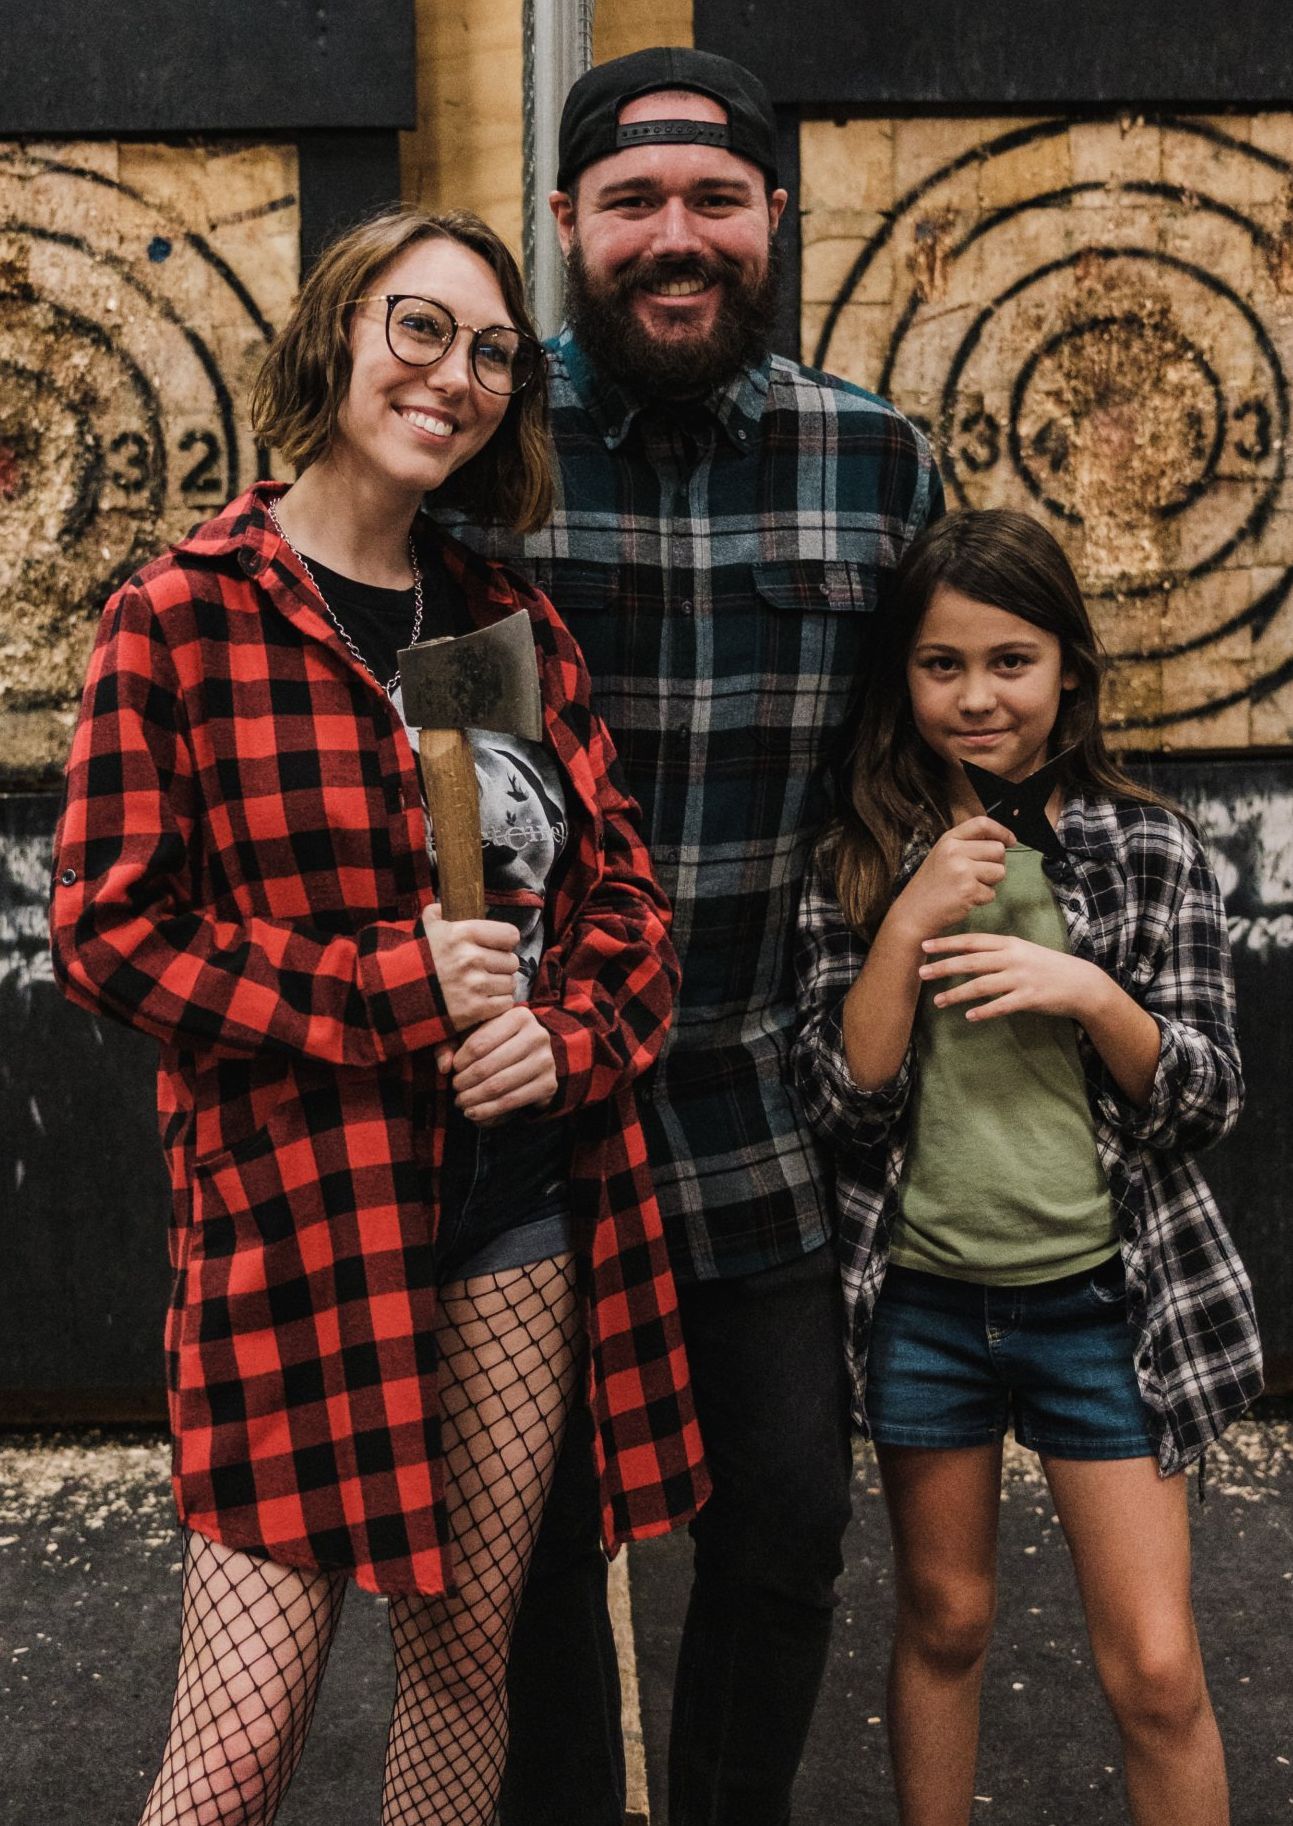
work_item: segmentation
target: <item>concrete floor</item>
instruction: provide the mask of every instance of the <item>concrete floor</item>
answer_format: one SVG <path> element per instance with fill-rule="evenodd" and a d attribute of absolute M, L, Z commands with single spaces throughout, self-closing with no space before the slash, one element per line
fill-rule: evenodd
<path fill-rule="evenodd" d="M 169 1496 L 166 1449 L 155 1434 L 0 1435 L 0 1826 L 133 1826 L 160 1752 L 174 1671 L 178 1624 L 179 1553 Z M 1001 1613 L 984 1698 L 984 1735 L 975 1818 L 992 1826 L 1119 1826 L 1124 1819 L 1112 1732 L 1093 1681 L 1066 1551 L 1033 1459 L 1011 1452 L 1003 1496 Z M 1293 1819 L 1293 1428 L 1283 1419 L 1237 1426 L 1211 1458 L 1208 1503 L 1194 1510 L 1197 1603 L 1213 1695 L 1228 1747 L 1235 1826 L 1273 1826 Z M 859 1457 L 854 1528 L 831 1666 L 798 1790 L 795 1826 L 893 1826 L 881 1710 L 891 1591 L 887 1541 L 872 1459 Z M 302 1768 L 279 1816 L 281 1826 L 375 1822 L 391 1681 L 383 1605 L 356 1591 L 347 1604 Z M 670 1673 L 689 1574 L 686 1536 L 635 1549 L 629 1571 L 652 1818 L 662 1826 Z"/>
<path fill-rule="evenodd" d="M 1069 1556 L 1034 1455 L 1010 1446 L 1001 1510 L 999 1615 L 985 1680 L 974 1826 L 1126 1826 L 1116 1737 L 1093 1675 Z M 1286 1421 L 1235 1426 L 1209 1457 L 1206 1503 L 1196 1504 L 1191 1483 L 1195 1601 L 1213 1701 L 1227 1747 L 1234 1826 L 1272 1826 L 1293 1821 L 1293 1427 Z M 854 1509 L 832 1657 L 796 1791 L 795 1826 L 896 1826 L 883 1721 L 885 1665 L 893 1608 L 887 1526 L 870 1449 L 858 1454 Z M 655 1821 L 663 1826 L 669 1680 L 689 1574 L 687 1542 L 675 1536 L 634 1555 L 632 1581 L 646 1755 Z"/>

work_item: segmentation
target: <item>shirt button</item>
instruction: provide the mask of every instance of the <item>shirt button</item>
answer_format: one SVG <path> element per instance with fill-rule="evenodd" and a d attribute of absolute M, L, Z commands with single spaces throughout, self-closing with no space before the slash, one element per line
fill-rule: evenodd
<path fill-rule="evenodd" d="M 676 865 L 679 859 L 679 849 L 675 846 L 664 846 L 656 852 L 661 862 L 672 865 Z"/>
<path fill-rule="evenodd" d="M 689 599 L 681 602 L 679 606 L 682 614 L 686 616 L 692 615 L 694 611 L 694 603 Z"/>
<path fill-rule="evenodd" d="M 73 868 L 68 868 L 61 873 L 60 880 L 62 885 L 69 887 L 77 881 L 77 873 Z"/>
<path fill-rule="evenodd" d="M 244 548 L 239 553 L 239 564 L 244 573 L 250 577 L 258 576 L 264 567 L 264 560 L 258 553 Z"/>

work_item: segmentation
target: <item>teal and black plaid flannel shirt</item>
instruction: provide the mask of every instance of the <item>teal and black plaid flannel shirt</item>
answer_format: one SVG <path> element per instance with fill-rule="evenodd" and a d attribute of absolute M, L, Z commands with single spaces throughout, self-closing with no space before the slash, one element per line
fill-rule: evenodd
<path fill-rule="evenodd" d="M 658 871 L 675 907 L 672 936 L 684 967 L 680 1004 L 664 1055 L 639 1096 L 675 1273 L 702 1278 L 745 1274 L 786 1262 L 819 1245 L 831 1228 L 829 1180 L 788 1075 L 794 1017 L 792 943 L 801 881 L 825 808 L 824 765 L 863 663 L 866 626 L 907 543 L 942 510 L 942 489 L 925 440 L 894 408 L 853 385 L 777 356 L 740 374 L 715 396 L 682 409 L 648 405 L 596 374 L 567 330 L 549 350 L 550 385 L 560 476 L 558 507 L 548 527 L 520 543 L 456 526 L 459 534 L 524 568 L 548 594 L 581 646 L 593 677 L 595 704 L 611 728 Z"/>

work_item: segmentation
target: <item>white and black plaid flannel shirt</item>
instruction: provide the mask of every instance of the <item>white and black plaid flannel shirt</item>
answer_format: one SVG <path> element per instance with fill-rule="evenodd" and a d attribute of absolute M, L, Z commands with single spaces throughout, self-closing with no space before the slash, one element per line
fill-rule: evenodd
<path fill-rule="evenodd" d="M 1071 952 L 1104 968 L 1160 1024 L 1161 1053 L 1149 1104 L 1139 1109 L 1120 1090 L 1079 1028 L 1079 1036 L 1097 1147 L 1116 1210 L 1128 1293 L 1129 1343 L 1141 1392 L 1159 1438 L 1159 1468 L 1167 1475 L 1195 1458 L 1261 1391 L 1261 1353 L 1249 1281 L 1194 1157 L 1229 1131 L 1242 1108 L 1243 1086 L 1234 1028 L 1234 994 L 1224 909 L 1211 867 L 1193 831 L 1165 808 L 1075 796 L 1066 803 L 1058 828 L 1068 861 L 1044 864 L 1064 918 Z M 856 1419 L 865 1431 L 865 1372 L 870 1320 L 884 1274 L 889 1234 L 896 1214 L 918 1067 L 913 1045 L 894 1080 L 870 1093 L 857 1088 L 847 1068 L 842 1043 L 841 1006 L 864 961 L 867 946 L 842 920 L 828 860 L 818 855 L 810 871 L 800 909 L 796 958 L 801 1017 L 792 1062 L 810 1120 L 834 1151 Z M 913 840 L 904 856 L 895 894 L 924 860 L 928 844 Z"/>

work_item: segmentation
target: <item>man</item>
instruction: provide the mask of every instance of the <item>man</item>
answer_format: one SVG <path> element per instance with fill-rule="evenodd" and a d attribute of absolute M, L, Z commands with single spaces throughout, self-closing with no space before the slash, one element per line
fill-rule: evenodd
<path fill-rule="evenodd" d="M 523 559 L 580 640 L 673 909 L 685 979 L 669 1045 L 641 1100 L 715 1492 L 693 1527 L 695 1575 L 677 1672 L 670 1755 L 670 1826 L 782 1826 L 826 1660 L 850 1482 L 848 1404 L 828 1180 L 786 1075 L 793 1011 L 791 948 L 798 889 L 825 808 L 824 765 L 856 680 L 867 622 L 905 545 L 941 507 L 941 490 L 924 441 L 894 409 L 857 388 L 768 354 L 777 293 L 776 232 L 788 199 L 776 180 L 776 121 L 763 84 L 732 61 L 687 49 L 653 49 L 593 69 L 572 87 L 561 122 L 559 188 L 550 199 L 568 266 L 568 320 L 551 353 L 551 385 L 562 500 L 550 529 L 528 539 Z M 566 1451 L 513 1647 L 511 1764 L 502 1817 L 508 1826 L 620 1826 L 617 1705 L 591 1505 L 586 1434 Z"/>

